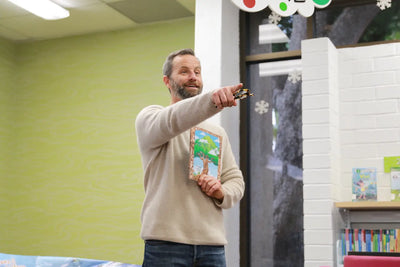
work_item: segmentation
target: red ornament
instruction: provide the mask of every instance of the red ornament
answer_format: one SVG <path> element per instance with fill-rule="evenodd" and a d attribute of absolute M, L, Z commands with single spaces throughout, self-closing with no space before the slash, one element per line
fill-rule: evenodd
<path fill-rule="evenodd" d="M 257 1 L 253 0 L 243 0 L 245 6 L 249 8 L 253 8 L 255 6 L 255 2 Z"/>

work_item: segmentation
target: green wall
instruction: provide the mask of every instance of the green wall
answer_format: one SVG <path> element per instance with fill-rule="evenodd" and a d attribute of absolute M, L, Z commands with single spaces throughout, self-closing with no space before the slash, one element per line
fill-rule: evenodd
<path fill-rule="evenodd" d="M 5 253 L 29 255 L 66 256 L 117 261 L 140 264 L 142 260 L 143 243 L 139 236 L 140 228 L 140 211 L 144 195 L 141 162 L 134 129 L 134 120 L 140 109 L 149 104 L 169 105 L 169 92 L 162 82 L 162 64 L 167 54 L 173 50 L 194 46 L 194 17 L 165 23 L 155 24 L 127 30 L 20 44 L 10 46 L 8 42 L 0 43 L 0 53 L 11 59 L 14 54 L 16 70 L 12 81 L 0 91 L 1 97 L 14 99 L 11 107 L 7 101 L 8 110 L 12 110 L 11 157 L 12 168 L 7 169 L 3 166 L 0 185 L 5 184 L 7 189 L 0 198 L 0 216 L 6 209 L 7 220 L 0 220 L 0 252 Z M 13 64 L 3 60 L 0 64 L 0 72 L 9 79 Z M 7 128 L 11 122 L 1 120 L 0 127 Z M 0 146 L 7 148 L 8 144 L 3 137 Z M 1 152 L 3 158 L 8 156 Z"/>
<path fill-rule="evenodd" d="M 15 57 L 15 47 L 11 42 L 0 38 L 0 246 L 4 241 L 8 232 L 3 230 L 3 226 L 7 224 L 10 212 L 8 208 L 11 202 L 10 198 L 6 196 L 11 181 L 9 175 L 11 168 L 12 138 L 12 129 L 13 125 L 12 110 L 14 106 L 12 94 L 14 90 Z"/>

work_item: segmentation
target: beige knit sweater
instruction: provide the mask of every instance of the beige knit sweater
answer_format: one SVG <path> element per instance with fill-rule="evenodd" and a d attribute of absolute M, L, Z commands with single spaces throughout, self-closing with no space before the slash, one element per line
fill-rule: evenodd
<path fill-rule="evenodd" d="M 241 199 L 244 193 L 244 183 L 242 174 L 235 161 L 226 132 L 219 126 L 203 121 L 219 112 L 212 101 L 211 92 L 180 101 L 167 107 L 154 105 L 144 108 L 138 115 L 136 119 L 136 131 L 143 164 L 145 196 L 141 217 L 142 222 L 141 237 L 145 240 L 155 239 L 197 245 L 225 245 L 226 241 L 222 209 L 230 208 Z M 222 204 L 204 194 L 195 181 L 189 179 L 189 160 L 190 128 L 194 126 L 199 126 L 209 131 L 222 136 L 221 163 L 222 161 L 221 176 L 222 187 L 225 195 Z"/>

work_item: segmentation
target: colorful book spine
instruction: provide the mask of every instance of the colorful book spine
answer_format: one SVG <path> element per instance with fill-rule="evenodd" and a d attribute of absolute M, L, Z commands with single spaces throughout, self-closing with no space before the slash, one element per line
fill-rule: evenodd
<path fill-rule="evenodd" d="M 348 252 L 352 251 L 357 252 L 400 252 L 400 229 L 356 229 L 346 228 L 340 230 L 341 248 L 341 252 L 343 256 L 348 255 Z"/>
<path fill-rule="evenodd" d="M 358 229 L 354 229 L 354 246 L 353 251 L 360 251 L 359 246 L 359 238 Z"/>
<path fill-rule="evenodd" d="M 390 230 L 386 230 L 386 252 L 390 252 Z"/>
<path fill-rule="evenodd" d="M 371 240 L 372 236 L 371 234 L 371 230 L 367 229 L 365 230 L 366 234 L 366 252 L 370 252 L 372 251 Z"/>
<path fill-rule="evenodd" d="M 341 229 L 341 242 L 342 256 L 343 256 L 347 255 L 346 251 L 346 247 L 345 243 L 346 245 L 345 229 Z"/>
<path fill-rule="evenodd" d="M 372 251 L 374 252 L 378 252 L 378 233 L 380 233 L 376 230 L 371 230 L 372 236 Z"/>
<path fill-rule="evenodd" d="M 358 229 L 359 237 L 359 249 L 358 251 L 362 252 L 363 250 L 363 229 Z"/>
<path fill-rule="evenodd" d="M 346 251 L 345 255 L 347 255 L 347 253 L 350 249 L 349 234 L 349 230 L 347 227 L 345 230 L 345 241 L 346 239 L 345 247 L 345 251 Z"/>
<path fill-rule="evenodd" d="M 396 230 L 392 229 L 390 231 L 390 252 L 395 252 L 395 241 L 396 237 L 395 235 L 395 231 Z"/>
<path fill-rule="evenodd" d="M 349 250 L 347 251 L 351 251 L 355 250 L 353 248 L 353 229 L 349 229 Z"/>
<path fill-rule="evenodd" d="M 362 251 L 365 252 L 366 250 L 366 236 L 365 229 L 363 229 L 361 230 L 362 234 Z"/>

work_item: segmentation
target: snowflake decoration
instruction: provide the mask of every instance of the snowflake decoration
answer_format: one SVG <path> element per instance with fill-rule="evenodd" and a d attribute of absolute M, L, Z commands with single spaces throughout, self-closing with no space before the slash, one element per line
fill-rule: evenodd
<path fill-rule="evenodd" d="M 256 105 L 255 110 L 256 112 L 262 115 L 263 113 L 267 113 L 269 109 L 269 103 L 263 100 L 259 101 L 254 104 Z"/>
<path fill-rule="evenodd" d="M 270 24 L 274 24 L 277 25 L 281 20 L 281 16 L 274 12 L 271 12 L 271 13 L 268 18 L 268 20 Z"/>
<path fill-rule="evenodd" d="M 288 77 L 288 80 L 294 84 L 295 84 L 301 80 L 301 71 L 296 70 L 292 72 L 291 72 Z"/>
<path fill-rule="evenodd" d="M 391 0 L 377 0 L 377 6 L 382 10 L 387 9 L 385 8 L 390 8 L 391 6 Z"/>

